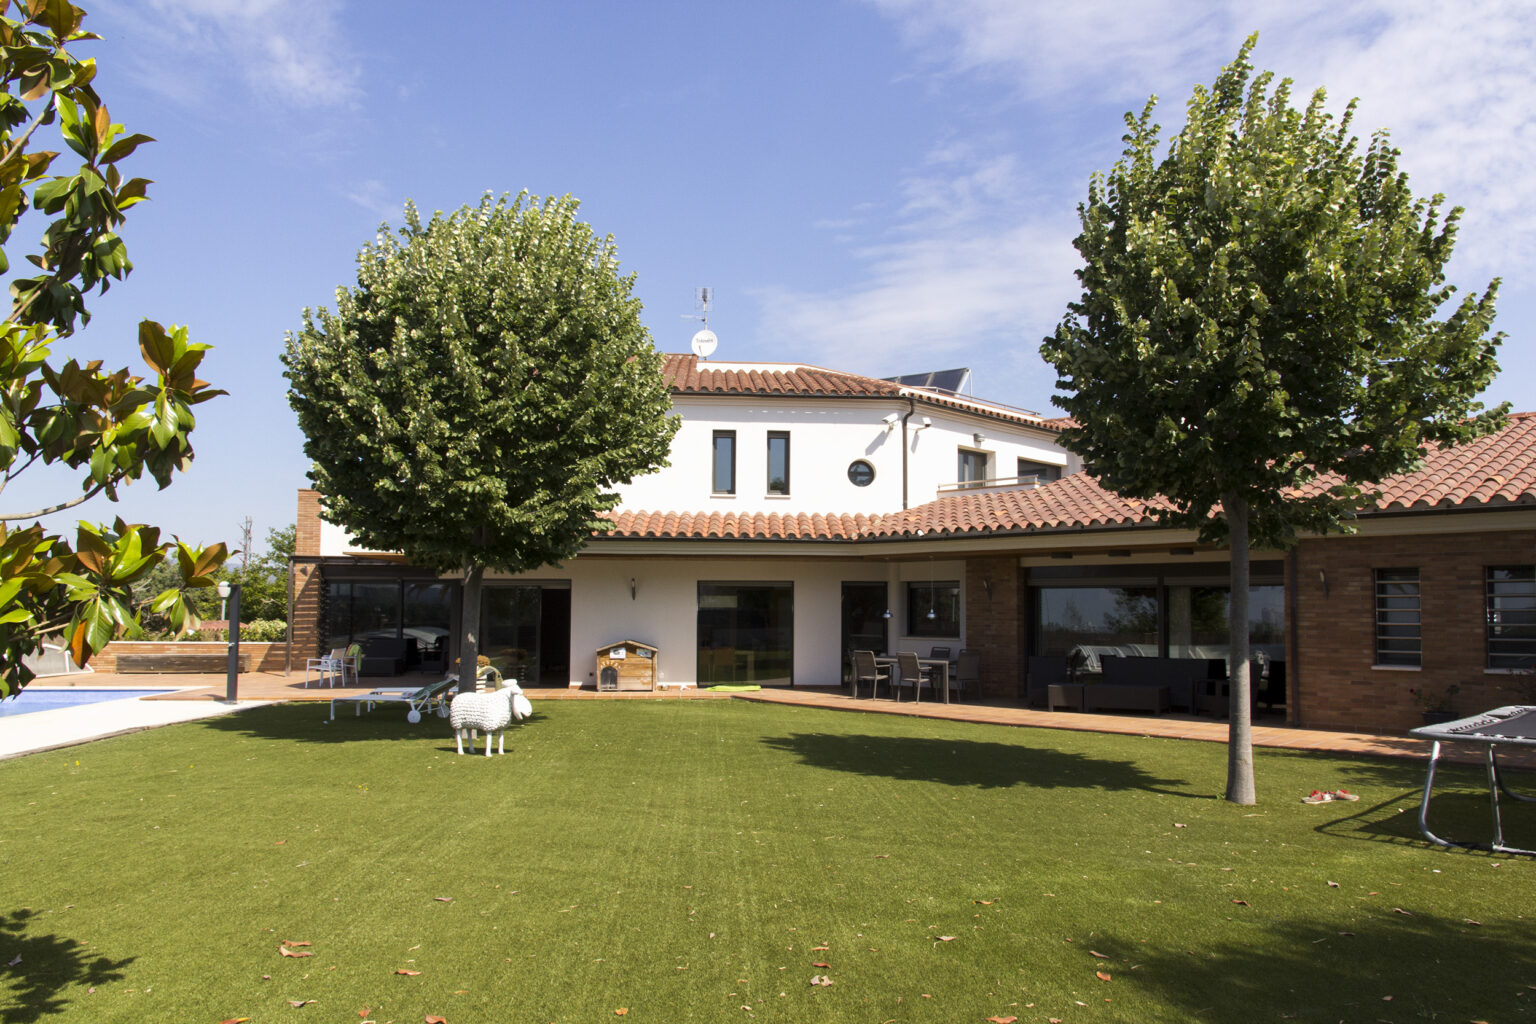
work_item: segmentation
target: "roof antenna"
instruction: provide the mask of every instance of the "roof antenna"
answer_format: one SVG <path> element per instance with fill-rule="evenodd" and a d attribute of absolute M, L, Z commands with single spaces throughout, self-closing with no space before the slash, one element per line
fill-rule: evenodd
<path fill-rule="evenodd" d="M 708 316 L 712 309 L 712 288 L 705 285 L 696 289 L 695 300 L 695 314 L 682 316 L 686 319 L 693 319 L 701 321 L 702 327 L 691 339 L 691 350 L 701 360 L 707 359 L 715 350 L 718 344 L 718 339 L 714 332 L 710 331 L 707 324 Z"/>

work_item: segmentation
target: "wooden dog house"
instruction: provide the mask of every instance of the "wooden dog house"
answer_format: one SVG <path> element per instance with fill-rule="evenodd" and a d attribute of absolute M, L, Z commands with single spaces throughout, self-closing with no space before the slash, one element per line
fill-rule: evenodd
<path fill-rule="evenodd" d="M 659 652 L 658 648 L 633 640 L 626 639 L 602 646 L 596 650 L 596 677 L 598 690 L 603 692 L 624 691 L 654 691 L 658 680 L 657 663 Z"/>

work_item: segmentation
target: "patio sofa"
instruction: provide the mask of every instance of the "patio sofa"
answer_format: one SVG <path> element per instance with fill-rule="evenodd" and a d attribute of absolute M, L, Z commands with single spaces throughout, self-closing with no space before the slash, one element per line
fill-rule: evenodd
<path fill-rule="evenodd" d="M 1169 691 L 1168 707 L 1192 712 L 1198 709 L 1198 696 L 1206 692 L 1206 681 L 1222 676 L 1221 659 L 1136 657 L 1103 657 L 1102 661 L 1103 673 L 1101 686 L 1165 688 Z"/>
<path fill-rule="evenodd" d="M 362 654 L 359 669 L 360 676 L 398 676 L 407 668 L 409 646 L 414 640 L 387 637 L 368 637 L 361 640 Z"/>

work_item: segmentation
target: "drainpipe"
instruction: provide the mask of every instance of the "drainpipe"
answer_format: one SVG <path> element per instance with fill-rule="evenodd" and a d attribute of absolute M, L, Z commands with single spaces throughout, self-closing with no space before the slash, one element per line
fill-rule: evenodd
<path fill-rule="evenodd" d="M 909 456 L 908 441 L 908 421 L 915 413 L 915 400 L 908 395 L 909 410 L 902 418 L 902 482 L 903 510 L 907 510 L 909 506 L 908 495 L 909 486 L 908 479 L 908 460 Z"/>

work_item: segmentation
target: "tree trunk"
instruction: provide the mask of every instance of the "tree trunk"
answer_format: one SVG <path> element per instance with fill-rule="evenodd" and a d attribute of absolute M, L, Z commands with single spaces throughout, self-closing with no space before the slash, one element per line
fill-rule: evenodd
<path fill-rule="evenodd" d="M 466 564 L 461 603 L 461 632 L 458 693 L 466 693 L 475 691 L 478 665 L 482 588 L 484 566 L 476 562 L 470 562 Z"/>
<path fill-rule="evenodd" d="M 1223 507 L 1227 518 L 1230 537 L 1229 670 L 1229 724 L 1227 800 L 1242 805 L 1256 804 L 1252 749 L 1249 648 L 1249 595 L 1250 561 L 1248 507 L 1236 494 L 1223 495 Z"/>

